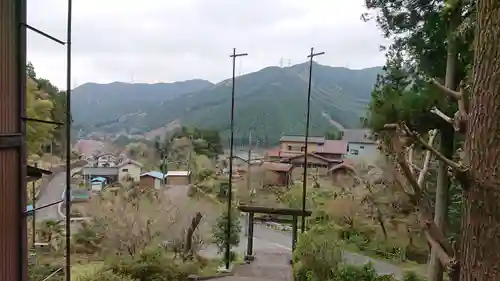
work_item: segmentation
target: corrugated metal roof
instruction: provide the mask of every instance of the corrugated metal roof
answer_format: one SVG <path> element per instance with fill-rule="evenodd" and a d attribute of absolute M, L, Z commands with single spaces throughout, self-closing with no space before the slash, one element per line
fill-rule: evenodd
<path fill-rule="evenodd" d="M 269 162 L 264 162 L 262 166 L 266 169 L 270 171 L 283 172 L 287 172 L 291 170 L 293 166 L 290 164 L 283 163 Z"/>
<path fill-rule="evenodd" d="M 149 171 L 151 172 L 147 172 L 140 175 L 140 177 L 144 176 L 148 176 L 153 177 L 158 179 L 162 179 L 165 178 L 165 174 L 161 173 L 163 172 L 155 171 Z"/>
<path fill-rule="evenodd" d="M 344 130 L 342 133 L 342 140 L 352 143 L 375 143 L 375 141 L 371 139 L 372 135 L 371 131 L 367 129 L 352 129 L 350 130 Z"/>
<path fill-rule="evenodd" d="M 166 176 L 168 177 L 169 176 L 188 176 L 190 175 L 190 171 L 168 171 Z"/>
<path fill-rule="evenodd" d="M 305 136 L 282 136 L 280 140 L 282 142 L 305 142 Z M 311 143 L 324 143 L 325 141 L 325 137 L 315 137 L 309 136 L 308 138 L 308 142 Z"/>
<path fill-rule="evenodd" d="M 101 182 L 105 182 L 106 180 L 106 178 L 101 177 L 98 177 L 94 178 L 90 181 L 95 182 L 93 181 Z"/>

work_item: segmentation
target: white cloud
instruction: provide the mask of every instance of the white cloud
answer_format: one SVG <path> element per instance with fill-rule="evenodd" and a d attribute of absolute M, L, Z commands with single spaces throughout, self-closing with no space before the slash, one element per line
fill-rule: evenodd
<path fill-rule="evenodd" d="M 228 78 L 231 73 L 231 63 L 229 56 L 234 46 L 239 51 L 249 53 L 248 57 L 241 58 L 237 65 L 238 73 L 247 73 L 271 65 L 279 65 L 281 57 L 286 65 L 289 60 L 293 64 L 305 61 L 311 45 L 319 51 L 325 51 L 326 55 L 318 58 L 318 62 L 329 65 L 357 68 L 381 65 L 385 59 L 378 47 L 385 42 L 373 22 L 365 23 L 360 20 L 360 15 L 365 11 L 362 0 L 251 0 L 182 0 L 178 1 L 156 0 L 73 0 L 73 50 L 72 85 L 91 81 L 104 83 L 113 81 L 138 82 L 166 82 L 199 78 L 215 82 Z M 28 60 L 32 61 L 39 76 L 46 77 L 61 87 L 65 88 L 65 48 L 28 30 Z M 28 0 L 28 23 L 65 41 L 67 0 Z"/>

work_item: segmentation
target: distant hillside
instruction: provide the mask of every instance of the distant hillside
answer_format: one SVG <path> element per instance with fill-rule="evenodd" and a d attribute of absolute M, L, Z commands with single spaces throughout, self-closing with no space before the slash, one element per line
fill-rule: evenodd
<path fill-rule="evenodd" d="M 282 134 L 303 134 L 305 127 L 305 115 L 307 99 L 308 64 L 304 63 L 290 67 L 268 67 L 256 72 L 241 76 L 236 79 L 235 110 L 235 136 L 237 143 L 246 142 L 249 130 L 263 145 L 275 143 Z M 222 131 L 223 138 L 227 140 L 230 126 L 231 80 L 228 79 L 215 85 L 208 84 L 197 91 L 177 93 L 165 96 L 164 100 L 149 104 L 140 97 L 150 97 L 150 93 L 145 90 L 137 95 L 129 94 L 134 102 L 125 101 L 125 95 L 114 94 L 121 97 L 121 103 L 129 106 L 114 106 L 112 101 L 107 102 L 108 114 L 115 117 L 100 118 L 93 114 L 84 119 L 74 114 L 75 123 L 85 125 L 85 131 L 104 131 L 109 133 L 124 132 L 131 134 L 139 131 L 144 133 L 162 127 L 175 120 L 179 120 L 182 125 L 187 126 L 213 127 Z M 360 126 L 360 119 L 364 115 L 377 74 L 381 72 L 381 68 L 377 67 L 358 70 L 315 64 L 313 71 L 311 110 L 311 134 L 322 135 L 325 131 L 334 129 L 333 124 L 337 123 L 347 128 L 355 128 Z M 132 93 L 134 85 L 120 83 L 123 92 Z M 108 100 L 107 94 L 101 92 L 98 96 L 102 100 Z M 79 95 L 86 96 L 85 90 Z"/>
<path fill-rule="evenodd" d="M 158 107 L 161 103 L 187 93 L 199 91 L 205 88 L 213 86 L 211 82 L 204 80 L 198 79 L 172 83 L 140 84 L 134 84 L 118 82 L 107 84 L 86 83 L 72 90 L 72 115 L 76 126 L 90 127 L 101 126 L 117 122 L 123 122 L 130 118 L 138 118 L 150 110 Z"/>

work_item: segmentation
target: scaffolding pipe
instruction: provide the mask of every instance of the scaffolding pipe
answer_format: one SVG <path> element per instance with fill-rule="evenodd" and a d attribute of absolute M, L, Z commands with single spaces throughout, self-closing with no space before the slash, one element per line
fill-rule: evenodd
<path fill-rule="evenodd" d="M 71 117 L 71 51 L 72 29 L 72 0 L 68 0 L 67 19 L 67 28 L 66 57 L 67 61 L 66 78 L 66 118 L 65 123 L 66 135 L 65 133 L 66 141 L 65 145 L 66 155 L 66 178 L 65 201 L 66 211 L 65 209 L 66 221 L 65 229 L 66 227 L 66 256 L 65 273 L 66 281 L 71 281 L 71 244 L 70 246 L 71 239 L 71 126 L 72 122 Z"/>

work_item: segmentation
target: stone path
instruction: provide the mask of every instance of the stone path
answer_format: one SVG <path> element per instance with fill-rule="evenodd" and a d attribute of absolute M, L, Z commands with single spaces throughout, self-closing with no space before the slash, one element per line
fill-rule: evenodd
<path fill-rule="evenodd" d="M 257 280 L 289 281 L 293 281 L 293 276 L 292 267 L 290 263 L 291 253 L 283 251 L 283 252 L 267 250 L 269 251 L 260 251 L 255 254 L 256 259 L 252 263 L 240 265 L 235 268 L 235 277 L 250 277 L 257 278 Z"/>
<path fill-rule="evenodd" d="M 292 268 L 290 264 L 291 253 L 286 251 L 266 250 L 255 252 L 255 259 L 252 263 L 235 266 L 235 275 L 216 279 L 214 280 L 227 281 L 293 281 L 293 277 Z"/>

